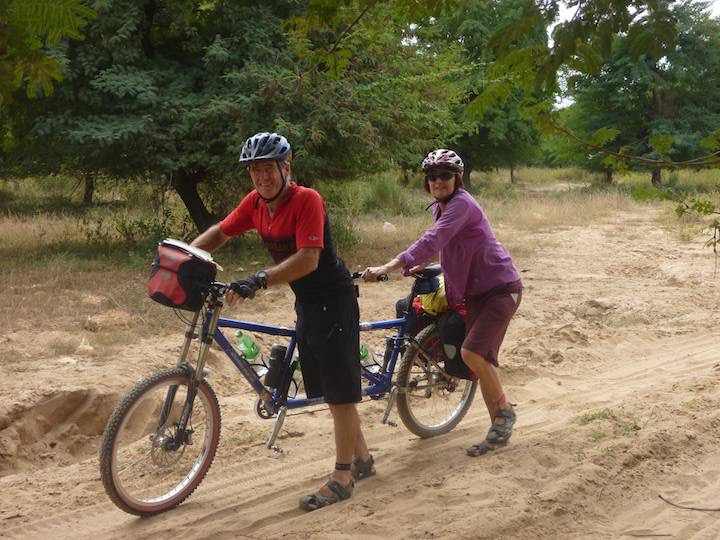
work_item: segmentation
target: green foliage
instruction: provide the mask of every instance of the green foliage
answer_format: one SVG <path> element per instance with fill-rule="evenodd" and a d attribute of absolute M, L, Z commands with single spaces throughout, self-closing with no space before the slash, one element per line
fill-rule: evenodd
<path fill-rule="evenodd" d="M 409 215 L 411 211 L 407 196 L 407 190 L 402 187 L 392 175 L 376 175 L 368 184 L 368 191 L 365 195 L 363 203 L 363 209 L 367 212 L 375 214 Z"/>
<path fill-rule="evenodd" d="M 395 164 L 417 164 L 428 148 L 443 140 L 452 122 L 452 109 L 461 97 L 458 84 L 438 84 L 444 73 L 458 68 L 452 46 L 445 52 L 435 51 L 431 59 L 421 47 L 408 40 L 407 18 L 415 2 L 389 6 L 359 1 L 346 3 L 343 8 L 291 2 L 264 3 L 175 1 L 160 0 L 147 4 L 134 0 L 106 0 L 95 4 L 99 16 L 88 25 L 86 41 L 64 44 L 54 52 L 65 78 L 54 95 L 38 103 L 26 101 L 12 111 L 7 127 L 12 147 L 4 160 L 19 172 L 65 170 L 80 177 L 90 174 L 121 179 L 141 179 L 172 186 L 183 193 L 199 228 L 227 208 L 222 199 L 237 199 L 236 194 L 222 191 L 238 173 L 237 156 L 247 135 L 262 130 L 282 131 L 294 147 L 293 171 L 298 180 L 309 182 L 315 177 L 342 178 L 384 170 Z M 372 7 L 351 31 L 342 32 L 367 7 Z M 322 17 L 327 31 L 314 30 L 313 17 Z M 202 183 L 201 192 L 210 210 L 196 193 Z M 342 47 L 332 46 L 342 33 Z M 438 7 L 427 1 L 424 8 Z"/>
<path fill-rule="evenodd" d="M 645 202 L 661 200 L 672 200 L 672 196 L 667 191 L 650 186 L 636 186 L 631 189 L 631 195 L 634 200 L 641 202 Z"/>
<path fill-rule="evenodd" d="M 602 146 L 613 140 L 620 134 L 620 130 L 612 128 L 602 127 L 593 133 L 590 143 L 596 145 Z"/>
<path fill-rule="evenodd" d="M 529 97 L 507 73 L 501 76 L 503 84 L 495 84 L 488 79 L 496 80 L 496 74 L 488 72 L 487 66 L 494 58 L 494 50 L 489 38 L 499 29 L 504 28 L 521 17 L 524 0 L 473 0 L 459 4 L 438 17 L 421 24 L 417 33 L 420 39 L 426 40 L 432 46 L 461 43 L 462 63 L 471 65 L 474 69 L 466 74 L 461 81 L 464 85 L 463 102 L 456 112 L 456 122 L 460 133 L 452 145 L 462 156 L 466 166 L 466 183 L 472 170 L 486 170 L 492 167 L 505 166 L 513 167 L 531 160 L 534 151 L 538 144 L 538 133 L 531 119 L 524 114 L 519 105 Z M 525 28 L 529 33 L 521 42 L 533 45 L 540 45 L 546 42 L 545 25 L 536 25 Z M 549 101 L 539 99 L 536 95 L 531 98 L 539 107 L 549 107 Z M 442 146 L 449 146 L 452 140 L 448 140 Z"/>
<path fill-rule="evenodd" d="M 720 122 L 720 58 L 717 52 L 720 42 L 720 23 L 708 16 L 701 4 L 671 3 L 669 16 L 659 16 L 658 24 L 673 24 L 673 39 L 669 41 L 669 34 L 661 40 L 666 46 L 662 60 L 649 49 L 638 57 L 633 35 L 619 36 L 613 40 L 610 55 L 599 74 L 574 73 L 568 91 L 575 103 L 564 113 L 562 121 L 581 139 L 594 146 L 588 160 L 583 159 L 588 149 L 574 142 L 575 161 L 593 169 L 609 169 L 621 171 L 631 168 L 656 168 L 671 161 L 681 166 L 708 166 L 707 149 L 714 150 L 718 138 L 714 135 Z"/>
<path fill-rule="evenodd" d="M 28 98 L 38 96 L 41 89 L 45 96 L 53 92 L 53 83 L 62 79 L 61 72 L 61 62 L 54 56 L 52 48 L 57 46 L 65 38 L 79 40 L 84 39 L 80 31 L 96 13 L 84 4 L 82 0 L 8 0 L 0 4 L 0 51 L 0 111 L 9 102 L 12 94 L 17 89 L 25 85 Z"/>

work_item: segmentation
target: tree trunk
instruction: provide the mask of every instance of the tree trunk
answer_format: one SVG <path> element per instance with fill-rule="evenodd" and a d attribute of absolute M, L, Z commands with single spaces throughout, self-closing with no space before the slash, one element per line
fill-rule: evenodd
<path fill-rule="evenodd" d="M 406 168 L 402 168 L 401 177 L 401 184 L 404 186 L 408 186 L 410 182 L 410 169 Z"/>
<path fill-rule="evenodd" d="M 204 180 L 207 175 L 205 171 L 198 171 L 190 172 L 183 170 L 174 172 L 172 179 L 172 185 L 182 200 L 192 220 L 199 232 L 203 232 L 211 226 L 215 221 L 215 216 L 210 213 L 201 199 L 197 189 L 198 184 Z"/>
<path fill-rule="evenodd" d="M 651 180 L 653 187 L 657 187 L 661 186 L 661 170 L 660 168 L 656 168 L 652 170 L 652 173 Z"/>
<path fill-rule="evenodd" d="M 611 168 L 606 168 L 605 171 L 605 180 L 606 184 L 611 185 L 612 185 L 613 181 L 613 169 Z"/>
<path fill-rule="evenodd" d="M 510 164 L 510 183 L 513 184 L 514 184 L 515 180 L 514 171 L 514 164 Z"/>
<path fill-rule="evenodd" d="M 83 175 L 84 181 L 83 206 L 90 206 L 92 205 L 95 186 L 95 173 L 92 171 L 84 171 Z"/>
<path fill-rule="evenodd" d="M 470 191 L 471 187 L 471 177 L 472 167 L 469 163 L 465 162 L 465 166 L 462 177 L 465 190 Z"/>

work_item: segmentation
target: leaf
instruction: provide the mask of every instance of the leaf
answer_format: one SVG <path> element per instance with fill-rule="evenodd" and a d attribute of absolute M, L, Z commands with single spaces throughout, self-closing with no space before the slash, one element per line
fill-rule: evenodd
<path fill-rule="evenodd" d="M 672 146 L 673 142 L 672 136 L 666 135 L 655 135 L 649 138 L 649 142 L 650 146 L 658 152 L 659 154 L 664 155 L 668 153 Z"/>
<path fill-rule="evenodd" d="M 700 141 L 700 147 L 711 151 L 715 151 L 720 150 L 720 128 L 712 133 L 705 137 Z"/>
<path fill-rule="evenodd" d="M 592 137 L 589 142 L 593 145 L 599 146 L 603 146 L 609 142 L 613 140 L 620 134 L 620 130 L 613 128 L 602 127 L 595 131 Z"/>

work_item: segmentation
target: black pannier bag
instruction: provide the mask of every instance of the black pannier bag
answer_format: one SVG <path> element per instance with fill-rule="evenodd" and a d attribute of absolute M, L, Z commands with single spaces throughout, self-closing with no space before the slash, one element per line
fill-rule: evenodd
<path fill-rule="evenodd" d="M 152 265 L 148 287 L 148 295 L 155 301 L 166 306 L 192 311 L 196 311 L 200 309 L 203 303 L 204 294 L 215 278 L 218 267 L 213 261 L 209 253 L 179 241 L 168 239 L 159 244 L 157 252 Z"/>
<path fill-rule="evenodd" d="M 478 377 L 472 371 L 463 361 L 461 355 L 461 349 L 465 336 L 465 320 L 459 312 L 453 309 L 450 309 L 440 315 L 437 322 L 439 335 L 445 359 L 445 370 L 448 374 L 458 378 L 475 381 Z"/>

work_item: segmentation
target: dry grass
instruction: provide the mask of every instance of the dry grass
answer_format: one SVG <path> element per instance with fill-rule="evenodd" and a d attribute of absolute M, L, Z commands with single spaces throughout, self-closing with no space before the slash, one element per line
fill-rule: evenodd
<path fill-rule="evenodd" d="M 635 202 L 625 194 L 611 191 L 605 192 L 578 190 L 574 190 L 548 196 L 525 196 L 509 201 L 480 200 L 486 211 L 491 222 L 498 229 L 507 228 L 525 231 L 536 231 L 559 227 L 578 226 L 585 225 L 619 211 L 631 211 L 641 209 L 644 204 Z"/>
<path fill-rule="evenodd" d="M 663 171 L 662 176 L 662 181 L 663 185 L 671 186 L 681 186 L 687 189 L 703 191 L 712 191 L 720 189 L 720 169 L 696 170 Z M 641 172 L 633 172 L 615 175 L 615 183 L 620 186 L 637 187 L 646 187 L 651 185 L 650 172 L 645 171 Z"/>
<path fill-rule="evenodd" d="M 146 299 L 145 287 L 153 238 L 137 245 L 123 241 L 108 232 L 115 224 L 114 219 L 143 218 L 153 213 L 147 206 L 137 205 L 129 209 L 115 192 L 99 194 L 100 205 L 88 210 L 62 200 L 60 185 L 33 180 L 24 192 L 22 183 L 0 182 L 0 256 L 3 260 L 3 278 L 0 282 L 0 293 L 4 300 L 0 310 L 0 324 L 6 332 L 37 325 L 49 329 L 78 331 L 90 317 L 115 310 L 130 314 L 126 324 L 111 326 L 86 334 L 91 345 L 123 344 L 138 335 L 149 335 L 167 329 L 177 330 L 178 322 L 173 312 Z M 519 263 L 533 254 L 537 247 L 523 233 L 587 225 L 606 218 L 619 211 L 641 211 L 645 208 L 664 207 L 660 224 L 694 240 L 705 224 L 705 220 L 689 217 L 679 223 L 670 203 L 654 201 L 644 203 L 636 202 L 624 190 L 600 190 L 587 188 L 591 179 L 585 172 L 572 169 L 518 169 L 516 184 L 509 185 L 505 171 L 473 174 L 477 198 L 485 210 L 498 236 Z M 412 214 L 399 216 L 381 208 L 371 212 L 352 205 L 358 201 L 367 201 L 365 190 L 379 189 L 381 182 L 376 180 L 376 186 L 361 182 L 354 183 L 346 195 L 342 186 L 326 186 L 330 209 L 343 212 L 349 228 L 360 240 L 353 246 L 343 245 L 338 251 L 353 269 L 385 262 L 410 245 L 432 224 L 431 213 L 423 210 L 430 201 L 428 194 L 416 187 L 401 187 Z M 228 278 L 269 262 L 261 244 L 255 237 L 232 242 L 219 257 Z M 711 171 L 706 174 L 682 173 L 680 179 L 693 178 L 698 182 L 710 183 L 719 171 Z M 67 351 L 70 346 L 58 342 L 57 351 Z M 395 231 L 388 231 L 385 222 L 391 223 Z M 387 182 L 396 182 L 397 178 L 387 175 Z"/>

